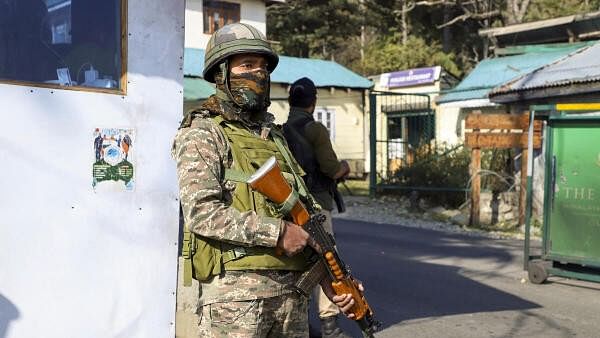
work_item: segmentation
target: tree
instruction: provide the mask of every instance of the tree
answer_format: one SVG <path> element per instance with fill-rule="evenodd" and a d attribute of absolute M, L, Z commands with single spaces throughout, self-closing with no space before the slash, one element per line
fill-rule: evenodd
<path fill-rule="evenodd" d="M 389 38 L 380 40 L 373 43 L 368 47 L 365 53 L 365 59 L 359 66 L 363 74 L 375 74 L 413 68 L 429 66 L 439 65 L 454 75 L 460 75 L 460 70 L 453 61 L 454 55 L 444 53 L 439 44 L 429 44 L 419 37 L 409 36 L 404 44 L 397 43 L 398 38 Z"/>
<path fill-rule="evenodd" d="M 279 50 L 287 55 L 301 57 L 312 57 L 335 60 L 338 53 L 345 48 L 348 39 L 357 38 L 360 33 L 360 19 L 358 7 L 358 2 L 349 0 L 332 0 L 328 1 L 308 0 L 294 0 L 270 6 L 267 12 L 267 30 L 271 39 L 279 42 Z"/>
<path fill-rule="evenodd" d="M 269 38 L 279 41 L 278 51 L 286 55 L 334 60 L 364 75 L 424 66 L 441 65 L 454 75 L 466 74 L 474 65 L 487 56 L 487 41 L 477 34 L 480 29 L 587 12 L 600 9 L 600 0 L 331 0 L 327 1 L 311 0 L 288 0 L 283 4 L 272 5 L 268 7 L 267 19 Z"/>
<path fill-rule="evenodd" d="M 532 0 L 532 1 L 525 15 L 524 21 L 528 22 L 569 15 L 578 14 L 600 10 L 600 0 L 583 0 L 585 1 L 577 0 Z"/>

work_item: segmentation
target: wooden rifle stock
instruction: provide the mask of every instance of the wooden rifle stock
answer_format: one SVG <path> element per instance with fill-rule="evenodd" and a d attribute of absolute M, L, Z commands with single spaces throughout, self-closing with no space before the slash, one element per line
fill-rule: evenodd
<path fill-rule="evenodd" d="M 256 173 L 251 176 L 248 182 L 253 189 L 259 192 L 275 203 L 280 204 L 285 202 L 292 192 L 292 188 L 284 178 L 275 157 L 271 157 L 265 164 L 258 169 Z M 300 201 L 297 201 L 290 212 L 290 216 L 292 217 L 294 223 L 301 226 L 310 220 L 310 215 Z"/>
<path fill-rule="evenodd" d="M 351 294 L 355 302 L 349 312 L 354 314 L 354 320 L 359 321 L 362 331 L 368 331 L 372 334 L 378 324 L 372 317 L 373 313 L 362 293 L 358 288 L 358 284 L 352 277 L 342 262 L 337 253 L 333 243 L 321 243 L 317 238 L 316 241 L 324 250 L 320 255 L 322 260 L 327 268 L 332 279 L 331 285 L 337 295 L 346 294 Z M 259 192 L 275 203 L 281 204 L 285 202 L 292 193 L 292 188 L 285 179 L 282 174 L 278 164 L 273 156 L 249 179 L 248 184 L 255 190 Z M 320 232 L 325 233 L 321 224 L 313 224 L 316 220 L 311 219 L 311 215 L 299 199 L 291 209 L 289 214 L 295 223 L 306 228 L 309 227 L 320 227 Z"/>

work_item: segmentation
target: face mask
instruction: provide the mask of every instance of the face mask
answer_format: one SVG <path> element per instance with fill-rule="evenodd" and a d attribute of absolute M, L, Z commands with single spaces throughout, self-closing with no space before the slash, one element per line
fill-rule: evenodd
<path fill-rule="evenodd" d="M 239 74 L 230 73 L 229 86 L 230 92 L 234 101 L 243 111 L 250 112 L 259 112 L 264 110 L 267 106 L 266 102 L 269 94 L 269 72 L 262 70 L 247 72 Z"/>

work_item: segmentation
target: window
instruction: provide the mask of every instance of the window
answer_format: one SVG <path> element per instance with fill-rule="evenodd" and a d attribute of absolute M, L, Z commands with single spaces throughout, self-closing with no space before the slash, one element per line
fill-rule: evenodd
<path fill-rule="evenodd" d="M 205 34 L 211 34 L 220 28 L 228 24 L 238 22 L 240 21 L 240 4 L 221 1 L 203 1 L 203 26 Z"/>
<path fill-rule="evenodd" d="M 388 136 L 387 134 L 388 142 L 387 141 L 388 149 L 388 159 L 403 159 L 405 153 L 404 149 L 406 144 L 403 140 L 403 117 L 399 116 L 389 116 L 387 120 L 388 122 Z M 395 165 L 397 166 L 400 164 L 396 163 Z"/>
<path fill-rule="evenodd" d="M 105 90 L 123 91 L 121 84 L 124 79 L 125 68 L 122 57 L 123 47 L 121 36 L 125 36 L 122 25 L 122 15 L 126 0 L 2 0 L 0 4 L 0 81 L 34 83 L 44 86 L 55 87 L 103 88 Z"/>
<path fill-rule="evenodd" d="M 315 120 L 322 123 L 327 129 L 331 140 L 335 140 L 335 112 L 332 108 L 318 107 L 314 110 L 313 116 Z"/>

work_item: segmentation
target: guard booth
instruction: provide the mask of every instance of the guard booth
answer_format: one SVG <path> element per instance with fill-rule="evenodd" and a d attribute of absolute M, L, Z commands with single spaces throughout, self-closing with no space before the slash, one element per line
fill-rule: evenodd
<path fill-rule="evenodd" d="M 184 0 L 4 0 L 0 5 L 0 207 L 0 338 L 57 337 L 120 337 L 157 338 L 174 337 L 178 233 L 178 195 L 174 161 L 170 157 L 171 143 L 181 117 L 183 94 Z"/>
<path fill-rule="evenodd" d="M 553 275 L 600 282 L 600 103 L 590 103 L 586 104 L 563 104 L 536 106 L 530 107 L 532 114 L 542 114 L 548 118 L 545 133 L 545 157 L 546 161 L 543 226 L 543 241 L 540 255 L 532 255 L 530 251 L 531 181 L 528 182 L 528 203 L 525 245 L 525 266 L 528 271 L 530 281 L 537 284 L 544 282 L 549 275 Z M 531 177 L 531 165 L 527 176 Z"/>

